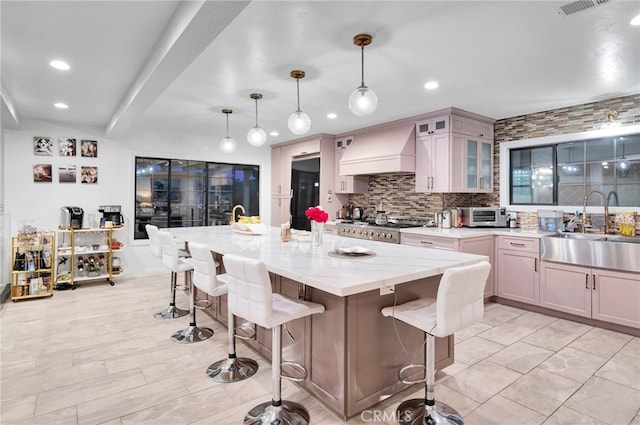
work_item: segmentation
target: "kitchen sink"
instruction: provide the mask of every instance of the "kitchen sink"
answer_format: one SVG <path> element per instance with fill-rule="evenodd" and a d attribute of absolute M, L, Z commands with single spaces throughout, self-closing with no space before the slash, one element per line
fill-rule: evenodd
<path fill-rule="evenodd" d="M 571 233 L 558 233 L 544 236 L 540 240 L 541 257 L 542 261 L 548 261 L 625 271 L 640 272 L 640 238 L 616 235 Z"/>

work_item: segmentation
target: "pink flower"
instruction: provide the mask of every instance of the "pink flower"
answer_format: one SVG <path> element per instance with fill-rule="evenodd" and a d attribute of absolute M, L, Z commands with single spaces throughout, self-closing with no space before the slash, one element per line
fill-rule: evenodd
<path fill-rule="evenodd" d="M 309 207 L 305 212 L 305 216 L 309 219 L 320 223 L 324 223 L 327 222 L 328 218 L 329 217 L 327 212 L 323 210 L 320 206 L 316 206 L 318 207 Z"/>

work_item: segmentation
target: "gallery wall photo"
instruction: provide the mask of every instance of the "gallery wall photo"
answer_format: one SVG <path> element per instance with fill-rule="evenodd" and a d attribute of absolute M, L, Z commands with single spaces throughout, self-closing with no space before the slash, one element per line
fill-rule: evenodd
<path fill-rule="evenodd" d="M 98 154 L 98 141 L 63 137 L 53 138 L 55 137 L 33 136 L 33 152 L 35 156 L 53 156 L 56 151 L 59 157 L 64 157 L 69 158 L 76 157 L 79 149 L 81 158 L 97 158 Z M 82 184 L 98 184 L 98 167 L 87 164 L 79 166 L 75 164 L 56 164 L 58 169 L 58 183 L 77 183 L 79 179 Z M 53 183 L 54 164 L 48 163 L 33 164 L 33 179 L 34 183 Z"/>

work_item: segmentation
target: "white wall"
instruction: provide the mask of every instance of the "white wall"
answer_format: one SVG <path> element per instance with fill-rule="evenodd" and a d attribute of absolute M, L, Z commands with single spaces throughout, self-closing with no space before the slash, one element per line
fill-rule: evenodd
<path fill-rule="evenodd" d="M 147 241 L 133 241 L 134 197 L 134 170 L 135 156 L 142 156 L 250 164 L 260 165 L 260 212 L 266 223 L 270 222 L 270 146 L 255 148 L 244 142 L 244 135 L 235 137 L 238 143 L 238 151 L 229 155 L 222 154 L 218 148 L 219 138 L 214 135 L 208 141 L 185 134 L 179 135 L 131 132 L 125 136 L 116 138 L 104 138 L 102 128 L 81 128 L 64 124 L 33 120 L 23 120 L 20 130 L 4 129 L 4 155 L 2 159 L 2 171 L 5 212 L 11 219 L 10 226 L 11 234 L 15 234 L 25 221 L 42 229 L 57 229 L 59 222 L 60 206 L 78 206 L 84 209 L 86 227 L 89 214 L 101 217 L 97 210 L 100 205 L 121 205 L 125 222 L 125 228 L 114 233 L 114 237 L 124 243 L 126 248 L 122 255 L 125 272 L 136 274 L 162 270 L 160 265 L 148 252 Z M 54 156 L 36 156 L 33 152 L 33 140 L 34 136 L 51 137 L 55 142 Z M 57 141 L 59 137 L 78 139 L 78 152 L 76 157 L 60 157 L 57 151 Z M 33 183 L 33 165 L 40 163 L 52 164 L 53 183 Z M 58 183 L 58 166 L 77 165 L 78 181 L 74 183 Z M 98 140 L 98 158 L 80 157 L 79 139 Z M 79 178 L 81 166 L 98 166 L 98 184 L 81 184 Z"/>

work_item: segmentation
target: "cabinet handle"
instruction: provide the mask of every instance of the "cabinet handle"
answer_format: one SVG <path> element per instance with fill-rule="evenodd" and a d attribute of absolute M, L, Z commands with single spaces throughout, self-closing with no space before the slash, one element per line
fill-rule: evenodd
<path fill-rule="evenodd" d="M 589 274 L 585 274 L 585 289 L 589 289 Z"/>
<path fill-rule="evenodd" d="M 483 137 L 484 136 L 481 132 L 479 135 L 479 137 Z"/>
<path fill-rule="evenodd" d="M 278 194 L 281 194 L 281 185 L 278 185 Z"/>
<path fill-rule="evenodd" d="M 595 292 L 596 288 L 596 278 L 595 274 L 591 276 L 593 276 L 593 286 L 592 288 Z"/>
<path fill-rule="evenodd" d="M 278 206 L 280 207 L 281 206 L 281 202 L 282 202 L 280 197 L 279 199 L 278 197 Z"/>
<path fill-rule="evenodd" d="M 422 244 L 426 244 L 433 245 L 433 242 L 429 241 L 420 240 L 421 245 Z"/>
<path fill-rule="evenodd" d="M 538 259 L 536 258 L 534 258 L 534 272 L 538 272 Z"/>
<path fill-rule="evenodd" d="M 523 243 L 516 243 L 510 242 L 510 245 L 517 247 L 525 247 L 525 244 Z"/>

